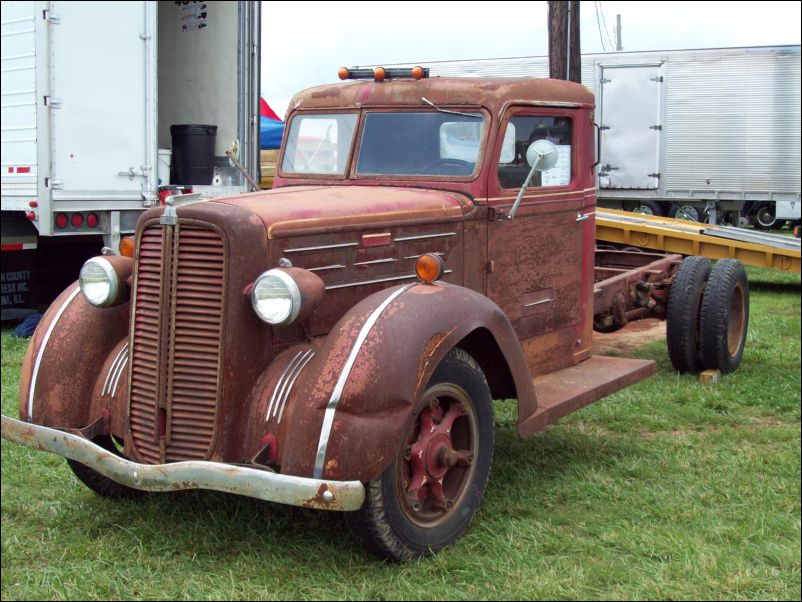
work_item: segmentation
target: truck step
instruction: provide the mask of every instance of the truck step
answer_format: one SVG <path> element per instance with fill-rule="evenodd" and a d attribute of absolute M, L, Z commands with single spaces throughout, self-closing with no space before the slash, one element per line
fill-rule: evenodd
<path fill-rule="evenodd" d="M 526 437 L 542 429 L 562 417 L 645 378 L 655 373 L 656 365 L 654 361 L 595 355 L 575 366 L 533 378 L 538 404 L 537 410 L 530 416 L 521 420 L 518 431 L 522 437 Z"/>

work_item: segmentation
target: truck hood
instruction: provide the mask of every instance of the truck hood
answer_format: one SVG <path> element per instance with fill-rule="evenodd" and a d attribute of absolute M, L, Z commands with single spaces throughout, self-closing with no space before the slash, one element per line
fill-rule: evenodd
<path fill-rule="evenodd" d="M 353 228 L 382 227 L 387 224 L 398 225 L 423 222 L 436 222 L 460 220 L 475 207 L 473 202 L 462 194 L 446 191 L 415 188 L 369 186 L 300 186 L 282 188 L 213 200 L 209 203 L 232 205 L 246 210 L 257 216 L 264 224 L 269 238 L 280 238 L 319 231 L 346 230 Z"/>

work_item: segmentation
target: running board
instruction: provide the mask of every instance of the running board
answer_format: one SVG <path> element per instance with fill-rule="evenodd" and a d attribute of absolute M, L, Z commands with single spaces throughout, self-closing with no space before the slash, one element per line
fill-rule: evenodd
<path fill-rule="evenodd" d="M 520 420 L 518 430 L 520 437 L 525 438 L 542 429 L 560 418 L 602 398 L 648 377 L 656 372 L 656 363 L 651 360 L 632 359 L 595 355 L 575 366 L 533 378 L 538 406 L 535 412 L 530 416 Z"/>

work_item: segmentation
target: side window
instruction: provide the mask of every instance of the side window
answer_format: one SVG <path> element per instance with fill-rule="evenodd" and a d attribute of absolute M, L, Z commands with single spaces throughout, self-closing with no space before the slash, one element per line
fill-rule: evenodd
<path fill-rule="evenodd" d="M 571 174 L 572 121 L 566 117 L 521 116 L 513 116 L 508 123 L 503 142 L 498 168 L 499 182 L 502 188 L 517 189 L 522 186 L 531 168 L 526 161 L 526 151 L 531 143 L 540 139 L 548 140 L 557 146 L 559 158 L 556 166 L 549 171 L 535 173 L 530 186 L 543 187 L 564 186 L 570 184 Z"/>

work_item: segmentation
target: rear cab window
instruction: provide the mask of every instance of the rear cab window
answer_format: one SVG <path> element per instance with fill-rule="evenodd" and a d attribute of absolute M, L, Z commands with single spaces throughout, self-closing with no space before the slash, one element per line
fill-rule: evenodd
<path fill-rule="evenodd" d="M 550 170 L 534 174 L 530 187 L 556 187 L 569 186 L 572 182 L 572 155 L 573 125 L 570 117 L 556 116 L 513 115 L 509 120 L 505 131 L 497 169 L 499 184 L 503 189 L 519 189 L 524 183 L 531 168 L 525 159 L 528 146 L 537 140 L 545 139 L 553 143 L 557 148 L 559 156 L 556 166 Z"/>

